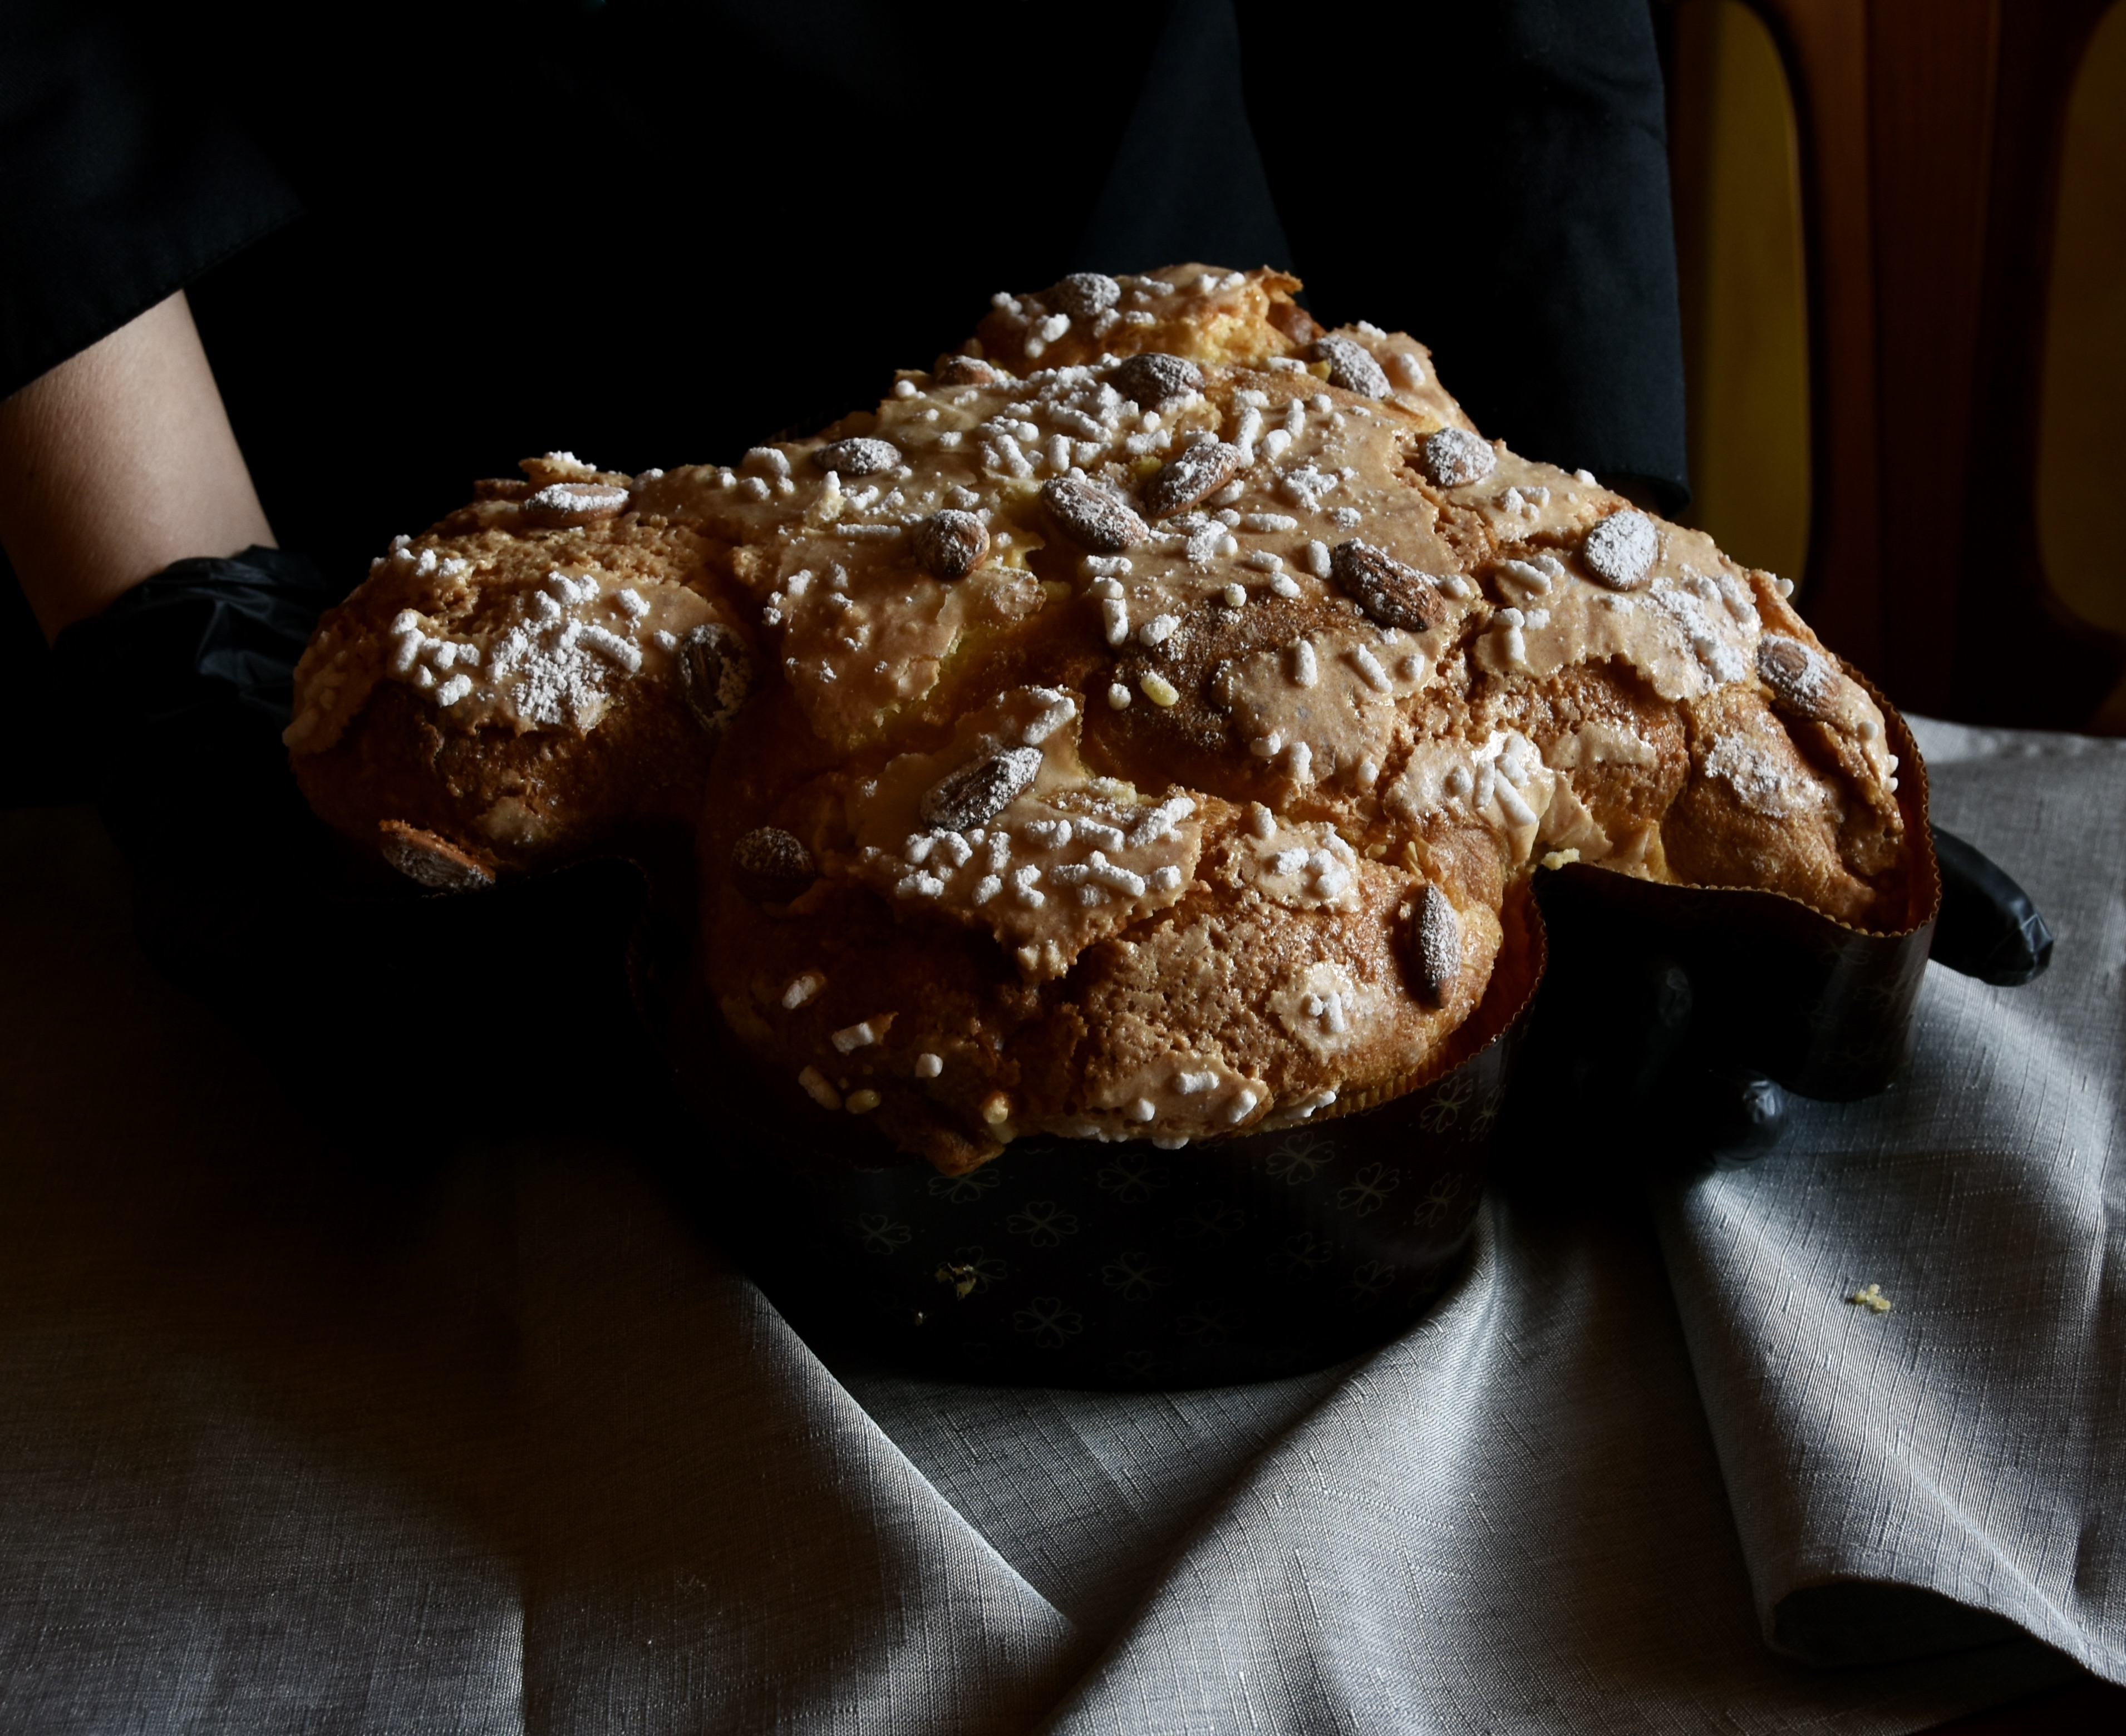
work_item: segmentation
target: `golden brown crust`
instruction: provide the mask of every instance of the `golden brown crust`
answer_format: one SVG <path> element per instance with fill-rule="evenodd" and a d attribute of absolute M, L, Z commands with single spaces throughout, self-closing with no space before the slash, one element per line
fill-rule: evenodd
<path fill-rule="evenodd" d="M 419 539 L 402 539 L 348 601 L 325 616 L 296 672 L 301 701 L 288 734 L 298 783 L 321 816 L 358 838 L 390 822 L 429 833 L 488 865 L 522 871 L 610 847 L 627 828 L 648 821 L 691 827 L 721 726 L 692 699 L 705 634 L 747 662 L 746 630 L 715 591 L 719 547 L 695 531 L 621 511 L 586 512 L 533 505 L 556 465 L 532 460 L 523 498 L 507 500 L 498 488 Z M 577 467 L 607 494 L 626 493 L 606 474 Z"/>
<path fill-rule="evenodd" d="M 1599 486 L 1481 439 L 1410 338 L 1362 325 L 1324 333 L 1295 303 L 1289 276 L 1181 267 L 1138 279 L 1081 276 L 996 305 L 965 351 L 814 438 L 754 449 L 740 463 L 625 478 L 550 458 L 398 552 L 322 630 L 300 677 L 297 765 L 319 810 L 355 833 L 391 819 L 518 870 L 591 848 L 643 814 L 699 812 L 703 969 L 730 1031 L 759 1065 L 738 1089 L 847 1114 L 948 1171 L 971 1167 L 1024 1133 L 1181 1142 L 1334 1113 L 1403 1088 L 1449 1052 L 1501 956 L 1507 901 L 1534 862 L 1557 851 L 1644 878 L 1779 889 L 1848 922 L 1902 909 L 1902 827 L 1882 715 L 1785 605 L 1783 587 Z M 608 656 L 593 702 L 535 718 L 506 695 L 441 707 L 418 672 L 434 639 L 475 641 L 486 671 L 512 630 L 565 630 Z M 636 606 L 694 646 L 692 662 L 634 632 L 639 668 L 603 640 Z M 697 722 L 711 689 L 736 715 L 720 739 Z M 512 800 L 540 814 L 531 836 L 495 823 Z M 743 664 L 757 677 L 742 709 L 719 682 Z"/>
<path fill-rule="evenodd" d="M 1864 922 L 1874 903 L 1875 889 L 1844 860 L 1840 847 L 1841 820 L 1832 784 L 1820 776 L 1760 694 L 1738 686 L 1717 691 L 1685 706 L 1692 774 L 1663 825 L 1668 864 L 1678 879 L 1699 885 L 1754 886 L 1783 892 L 1844 921 Z"/>

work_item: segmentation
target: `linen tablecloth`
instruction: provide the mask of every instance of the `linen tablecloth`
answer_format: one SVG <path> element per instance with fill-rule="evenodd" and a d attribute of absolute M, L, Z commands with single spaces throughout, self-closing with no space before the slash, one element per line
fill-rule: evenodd
<path fill-rule="evenodd" d="M 1459 1284 L 1404 1337 L 1343 1367 L 1268 1386 L 1139 1396 L 957 1387 L 825 1367 L 715 1250 L 716 1224 L 654 1154 L 585 1132 L 333 1138 L 300 1118 L 243 1045 L 149 969 L 130 940 L 124 876 L 92 815 L 60 809 L 0 817 L 0 1729 L 530 1731 L 1909 1730 L 2087 1668 L 2126 1681 L 2122 1288 L 2126 1283 L 2126 746 L 1927 726 L 1937 815 L 2024 880 L 2059 935 L 2053 969 L 2031 988 L 1996 991 L 1929 967 L 1915 1064 L 1895 1092 L 1864 1104 L 1799 1106 L 1786 1144 L 1757 1165 L 1587 1208 L 1496 1194 Z M 470 1082 L 508 1106 L 566 1059 L 566 1008 L 527 1007 L 524 1077 Z M 409 993 L 403 1066 L 448 1067 L 450 1026 Z M 1892 1304 L 1883 1314 L 1845 1300 L 1871 1283 Z M 388 1102 L 390 1076 L 346 1081 Z"/>

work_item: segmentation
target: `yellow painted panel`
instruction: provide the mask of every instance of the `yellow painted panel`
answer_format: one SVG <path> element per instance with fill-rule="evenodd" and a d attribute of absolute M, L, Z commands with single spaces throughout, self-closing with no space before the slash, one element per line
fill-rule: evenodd
<path fill-rule="evenodd" d="M 1685 298 L 1689 446 L 1694 499 L 1686 520 L 1708 531 L 1736 559 L 1789 576 L 1801 575 L 1807 546 L 1810 503 L 1807 323 L 1797 144 L 1790 96 L 1774 43 L 1757 15 L 1738 0 L 1687 0 L 1679 12 L 1679 150 L 1698 157 L 1678 168 L 1680 268 Z"/>

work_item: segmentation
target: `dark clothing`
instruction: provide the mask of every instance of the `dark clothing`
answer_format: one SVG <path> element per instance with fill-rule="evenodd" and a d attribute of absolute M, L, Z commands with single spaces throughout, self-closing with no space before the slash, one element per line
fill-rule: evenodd
<path fill-rule="evenodd" d="M 0 392 L 7 392 L 185 286 L 271 522 L 343 592 L 394 533 L 420 529 L 525 455 L 562 447 L 619 469 L 730 458 L 756 439 L 839 414 L 967 334 L 996 290 L 1037 288 L 1072 268 L 1138 269 L 1182 260 L 1296 267 L 1319 317 L 1403 328 L 1435 346 L 1443 378 L 1482 427 L 1533 455 L 1683 489 L 1682 389 L 1658 68 L 1645 0 L 1509 0 L 1501 5 L 1323 5 L 1303 15 L 1231 0 L 1173 0 L 1096 16 L 991 0 L 876 1 L 378 0 L 353 9 L 125 7 L 89 0 L 11 0 L 0 44 Z M 18 646 L 12 712 L 43 678 L 26 612 L 11 593 L 0 611 Z M 35 717 L 0 716 L 18 766 Z"/>
<path fill-rule="evenodd" d="M 172 77 L 172 58 L 151 12 L 136 19 L 73 0 L 10 0 L 0 34 L 0 396 L 7 395 L 300 213 L 295 195 L 265 153 L 222 107 L 212 83 Z"/>
<path fill-rule="evenodd" d="M 1297 267 L 1319 317 L 1406 328 L 1439 350 L 1443 377 L 1481 425 L 1535 456 L 1681 484 L 1680 389 L 1658 66 L 1644 0 L 1515 0 L 1509 5 L 1321 6 L 1295 31 L 1290 9 L 1194 0 L 1114 13 L 1097 35 L 1047 7 L 962 0 L 930 4 L 386 0 L 335 12 L 329 39 L 303 8 L 151 7 L 125 16 L 84 0 L 17 1 L 0 63 L 0 387 L 3 394 L 187 283 L 277 532 L 333 572 L 358 573 L 381 542 L 456 505 L 471 479 L 555 446 L 621 469 L 718 458 L 772 430 L 856 403 L 966 333 L 995 290 L 1037 288 L 1072 267 L 1133 270 L 1180 258 Z"/>
<path fill-rule="evenodd" d="M 1439 377 L 1481 429 L 1531 458 L 1649 482 L 1671 511 L 1686 500 L 1683 382 L 1661 75 L 1646 0 L 1539 0 L 1368 7 L 1363 29 L 1338 30 L 1339 7 L 1323 8 L 1324 31 L 1288 59 L 1266 49 L 1274 21 L 1292 9 L 1240 0 L 1250 117 L 1316 317 L 1332 325 L 1362 319 L 1410 333 L 1434 348 Z"/>

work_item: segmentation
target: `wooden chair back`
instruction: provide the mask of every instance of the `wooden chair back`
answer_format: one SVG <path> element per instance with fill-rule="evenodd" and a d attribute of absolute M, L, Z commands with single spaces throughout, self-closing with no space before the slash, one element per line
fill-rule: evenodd
<path fill-rule="evenodd" d="M 2126 668 L 2126 640 L 2076 620 L 2051 592 L 2039 554 L 2036 484 L 2049 272 L 2067 106 L 2085 47 L 2110 0 L 1748 0 L 1770 30 L 1787 71 L 1798 129 L 1809 316 L 1813 508 L 1803 606 L 1827 643 L 1875 676 L 1901 706 L 1974 722 L 2066 729 L 2086 726 Z"/>

